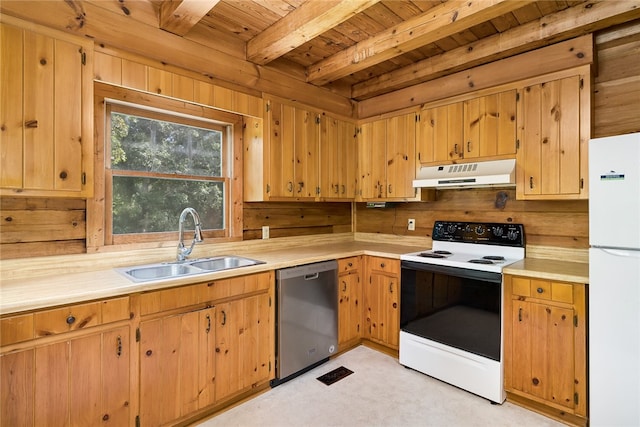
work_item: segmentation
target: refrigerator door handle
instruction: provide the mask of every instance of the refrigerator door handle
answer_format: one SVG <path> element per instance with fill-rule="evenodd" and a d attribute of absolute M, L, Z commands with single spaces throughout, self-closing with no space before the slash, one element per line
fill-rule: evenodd
<path fill-rule="evenodd" d="M 594 247 L 592 248 L 597 249 L 614 256 L 626 257 L 635 258 L 640 258 L 640 250 L 630 250 L 626 249 L 610 248 Z"/>

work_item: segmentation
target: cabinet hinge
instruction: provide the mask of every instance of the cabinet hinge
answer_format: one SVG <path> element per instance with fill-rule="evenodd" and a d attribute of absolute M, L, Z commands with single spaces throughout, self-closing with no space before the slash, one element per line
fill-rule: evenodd
<path fill-rule="evenodd" d="M 271 108 L 270 107 L 270 102 L 267 102 L 266 105 L 266 112 L 269 112 Z"/>
<path fill-rule="evenodd" d="M 135 425 L 136 427 L 140 427 L 140 419 L 139 415 L 137 415 L 135 421 Z"/>
<path fill-rule="evenodd" d="M 81 52 L 81 63 L 82 65 L 86 65 L 86 52 L 82 51 Z"/>
<path fill-rule="evenodd" d="M 520 147 L 520 141 L 517 139 L 515 143 L 516 149 L 517 151 Z"/>
<path fill-rule="evenodd" d="M 273 306 L 272 305 L 272 300 L 270 295 L 269 297 L 269 307 Z"/>
<path fill-rule="evenodd" d="M 270 186 L 268 183 L 266 186 L 266 192 L 269 193 L 270 193 Z"/>
<path fill-rule="evenodd" d="M 516 101 L 517 103 L 520 99 L 520 95 L 519 92 L 516 92 Z"/>
<path fill-rule="evenodd" d="M 81 183 L 82 185 L 86 185 L 86 174 L 84 171 L 81 175 Z"/>
<path fill-rule="evenodd" d="M 576 393 L 574 393 L 574 404 L 577 405 L 579 404 L 579 395 L 576 391 Z"/>
<path fill-rule="evenodd" d="M 140 342 L 141 338 L 140 328 L 136 328 L 136 342 Z"/>
<path fill-rule="evenodd" d="M 421 160 L 421 154 L 422 153 L 418 152 L 418 160 Z"/>
<path fill-rule="evenodd" d="M 580 188 L 583 189 L 584 189 L 584 178 L 581 178 L 580 181 Z"/>
<path fill-rule="evenodd" d="M 420 121 L 420 116 L 421 115 L 417 114 L 416 113 L 415 120 L 416 123 Z"/>
<path fill-rule="evenodd" d="M 271 367 L 271 362 L 270 360 L 268 365 L 270 365 L 268 367 L 270 373 L 272 368 Z"/>
<path fill-rule="evenodd" d="M 582 89 L 584 88 L 584 80 L 582 77 L 579 82 L 579 86 L 581 90 Z"/>
<path fill-rule="evenodd" d="M 316 194 L 319 195 L 320 195 L 321 191 L 321 188 L 320 187 L 316 187 Z"/>
<path fill-rule="evenodd" d="M 574 315 L 573 324 L 574 322 L 574 327 L 578 327 L 578 316 L 576 315 Z"/>
<path fill-rule="evenodd" d="M 319 115 L 317 115 L 315 119 L 315 123 L 318 124 L 322 123 L 321 122 L 321 119 Z"/>

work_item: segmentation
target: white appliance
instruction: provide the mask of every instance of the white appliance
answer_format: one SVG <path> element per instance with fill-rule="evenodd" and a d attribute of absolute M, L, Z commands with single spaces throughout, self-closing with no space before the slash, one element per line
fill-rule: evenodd
<path fill-rule="evenodd" d="M 433 249 L 401 255 L 401 309 L 399 359 L 401 364 L 498 403 L 504 402 L 502 342 L 502 268 L 525 257 L 524 232 L 522 224 L 476 223 L 436 221 L 432 235 Z"/>
<path fill-rule="evenodd" d="M 594 139 L 589 142 L 589 234 L 590 238 L 589 265 L 589 400 L 591 426 L 640 426 L 640 133 L 619 136 Z"/>
<path fill-rule="evenodd" d="M 482 187 L 499 186 L 504 187 L 515 186 L 515 159 L 503 159 L 505 160 L 486 161 L 475 163 L 452 164 L 421 167 L 417 174 L 416 178 L 413 182 L 413 187 L 420 188 L 450 188 L 473 187 Z"/>

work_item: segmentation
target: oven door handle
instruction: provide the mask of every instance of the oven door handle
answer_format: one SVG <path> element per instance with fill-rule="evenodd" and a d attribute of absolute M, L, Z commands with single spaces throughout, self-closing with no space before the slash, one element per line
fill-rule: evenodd
<path fill-rule="evenodd" d="M 500 273 L 477 270 L 467 269 L 459 267 L 454 267 L 408 261 L 403 260 L 401 263 L 401 268 L 404 269 L 431 272 L 438 273 L 456 277 L 473 279 L 496 283 L 502 283 L 502 274 Z"/>

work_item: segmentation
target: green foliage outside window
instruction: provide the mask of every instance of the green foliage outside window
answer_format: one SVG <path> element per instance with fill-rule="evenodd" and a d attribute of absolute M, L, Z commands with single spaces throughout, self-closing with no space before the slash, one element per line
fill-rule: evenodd
<path fill-rule="evenodd" d="M 113 174 L 113 234 L 177 231 L 180 212 L 186 207 L 194 207 L 200 215 L 204 229 L 224 229 L 224 216 L 225 184 L 223 179 L 223 143 L 224 133 L 220 130 L 196 127 L 183 124 L 111 112 L 111 167 Z"/>

